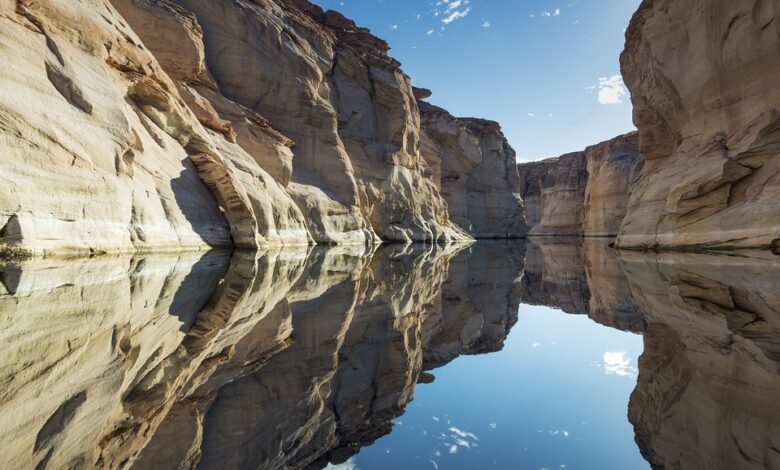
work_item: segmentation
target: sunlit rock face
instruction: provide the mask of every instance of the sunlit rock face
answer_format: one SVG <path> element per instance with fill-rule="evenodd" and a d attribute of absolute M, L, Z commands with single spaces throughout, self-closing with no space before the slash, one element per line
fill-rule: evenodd
<path fill-rule="evenodd" d="M 631 22 L 626 34 L 626 48 L 621 57 L 622 76 L 631 92 L 635 124 L 639 130 L 641 150 L 647 161 L 630 199 L 628 211 L 618 242 L 623 247 L 767 247 L 780 235 L 779 176 L 778 142 L 780 89 L 775 78 L 780 70 L 780 46 L 776 24 L 778 12 L 775 2 L 748 0 L 738 2 L 725 0 L 645 0 Z"/>
<path fill-rule="evenodd" d="M 309 242 L 303 217 L 282 187 L 263 171 L 243 149 L 200 123 L 156 58 L 111 4 L 104 0 L 63 1 L 49 0 L 37 2 L 0 3 L 1 40 L 5 46 L 0 53 L 2 86 L 9 91 L 0 97 L 0 150 L 3 160 L 0 177 L 14 191 L 4 191 L 0 197 L 0 244 L 9 249 L 33 251 L 118 251 L 174 249 L 234 244 L 249 247 L 272 244 Z M 179 76 L 206 78 L 198 68 L 198 52 L 192 43 L 194 31 L 155 28 L 164 39 L 181 47 Z M 162 15 L 156 25 L 173 23 Z"/>
<path fill-rule="evenodd" d="M 636 303 L 646 315 L 645 351 L 639 362 L 639 382 L 629 405 L 629 418 L 635 427 L 637 440 L 643 453 L 655 468 L 678 469 L 688 468 L 749 469 L 777 468 L 780 464 L 780 406 L 776 398 L 776 391 L 780 385 L 780 300 L 775 287 L 780 280 L 780 261 L 758 254 L 724 256 L 673 254 L 656 255 L 623 254 L 622 260 Z"/>
<path fill-rule="evenodd" d="M 583 229 L 585 192 L 588 179 L 587 168 L 584 152 L 576 152 L 552 159 L 526 163 L 518 165 L 521 183 L 521 192 L 526 208 L 526 223 L 528 235 L 581 235 Z"/>
<path fill-rule="evenodd" d="M 568 154 L 557 158 L 518 164 L 521 186 L 521 194 L 524 200 L 526 225 L 529 235 L 546 236 L 570 236 L 581 235 L 593 237 L 608 237 L 617 235 L 626 213 L 629 193 L 645 160 L 639 152 L 638 133 L 629 133 L 587 148 L 585 151 Z"/>
<path fill-rule="evenodd" d="M 367 244 L 381 239 L 405 241 L 445 241 L 470 239 L 469 235 L 450 220 L 445 201 L 430 176 L 431 170 L 420 152 L 421 128 L 418 106 L 409 79 L 389 55 L 384 42 L 335 12 L 326 12 L 303 0 L 209 2 L 197 0 L 44 0 L 0 3 L 2 84 L 9 92 L 0 96 L 0 152 L 3 156 L 0 179 L 15 189 L 0 194 L 0 249 L 4 252 L 85 252 L 171 250 L 233 245 L 250 248 L 318 242 Z"/>
<path fill-rule="evenodd" d="M 422 154 L 432 169 L 432 175 L 448 205 L 451 219 L 475 238 L 484 239 L 494 239 L 521 238 L 525 233 L 525 227 L 519 177 L 516 165 L 516 154 L 505 138 L 498 123 L 477 118 L 456 118 L 445 110 L 423 101 L 419 101 L 422 120 Z M 416 89 L 417 96 L 425 96 L 424 90 Z"/>
<path fill-rule="evenodd" d="M 161 8 L 178 11 L 199 33 L 194 35 L 210 80 L 204 85 L 188 83 L 188 91 L 201 109 L 201 119 L 212 123 L 228 137 L 234 132 L 236 141 L 281 182 L 303 212 L 314 240 L 321 242 L 371 242 L 378 237 L 393 240 L 444 240 L 469 238 L 449 221 L 445 204 L 431 180 L 425 176 L 427 166 L 420 153 L 420 117 L 409 79 L 400 69 L 400 64 L 387 55 L 388 45 L 334 11 L 326 12 L 305 1 L 282 0 L 257 2 L 238 0 L 217 3 L 199 0 L 121 0 L 129 10 Z M 141 15 L 135 27 L 164 49 L 171 47 Z M 181 58 L 174 57 L 170 68 L 178 68 Z M 257 122 L 272 125 L 274 130 L 266 131 Z"/>
<path fill-rule="evenodd" d="M 587 148 L 585 154 L 588 177 L 584 198 L 583 235 L 593 237 L 617 237 L 627 210 L 629 193 L 635 182 L 644 163 L 644 159 L 639 152 L 638 132 L 626 134 Z"/>

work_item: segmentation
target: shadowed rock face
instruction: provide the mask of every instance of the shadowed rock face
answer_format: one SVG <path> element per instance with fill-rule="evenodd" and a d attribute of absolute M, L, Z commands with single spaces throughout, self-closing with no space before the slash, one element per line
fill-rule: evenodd
<path fill-rule="evenodd" d="M 630 199 L 627 216 L 618 243 L 626 247 L 767 247 L 780 235 L 780 207 L 776 204 L 780 179 L 778 151 L 780 89 L 775 78 L 780 70 L 780 43 L 778 39 L 777 4 L 771 1 L 749 0 L 736 2 L 725 0 L 644 0 L 626 32 L 626 47 L 621 57 L 621 71 L 632 98 L 635 125 L 639 129 L 641 150 L 647 161 Z"/>
<path fill-rule="evenodd" d="M 518 165 L 521 184 L 521 194 L 524 200 L 526 223 L 529 235 L 544 236 L 573 236 L 580 235 L 596 237 L 617 236 L 625 214 L 629 193 L 645 160 L 639 152 L 638 133 L 629 133 L 590 147 L 585 150 L 542 161 L 525 163 Z"/>
<path fill-rule="evenodd" d="M 516 165 L 516 154 L 505 138 L 498 123 L 481 119 L 469 118 L 456 118 L 445 110 L 423 101 L 418 101 L 422 118 L 422 153 L 432 170 L 432 175 L 447 203 L 452 220 L 477 239 L 494 239 L 521 238 L 525 233 L 523 203 L 520 194 L 520 181 Z"/>
<path fill-rule="evenodd" d="M 392 429 L 391 423 L 412 399 L 417 382 L 425 382 L 424 370 L 438 367 L 460 355 L 498 351 L 516 318 L 522 251 L 507 251 L 507 245 L 435 247 L 420 245 L 385 247 L 373 253 L 360 247 L 225 254 L 181 257 L 100 258 L 62 263 L 56 260 L 32 261 L 0 268 L 0 333 L 5 350 L 0 363 L 0 411 L 5 417 L 0 464 L 6 468 L 66 468 L 74 466 L 109 468 L 300 468 L 345 459 Z M 454 288 L 463 300 L 455 300 Z"/>

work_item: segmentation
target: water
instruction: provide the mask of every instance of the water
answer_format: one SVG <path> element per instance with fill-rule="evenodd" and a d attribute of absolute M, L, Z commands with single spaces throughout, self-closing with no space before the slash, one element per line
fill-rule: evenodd
<path fill-rule="evenodd" d="M 17 261 L 0 265 L 0 468 L 282 468 L 415 469 L 528 468 L 533 469 L 780 468 L 780 372 L 780 263 L 777 257 L 759 252 L 713 255 L 618 253 L 603 242 L 552 239 L 510 243 L 480 243 L 470 246 L 387 246 L 374 251 L 353 247 L 277 250 L 259 254 L 221 253 Z"/>

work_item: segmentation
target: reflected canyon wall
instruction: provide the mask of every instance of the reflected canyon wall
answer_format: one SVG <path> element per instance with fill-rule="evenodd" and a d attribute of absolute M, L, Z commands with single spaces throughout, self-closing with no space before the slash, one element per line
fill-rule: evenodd
<path fill-rule="evenodd" d="M 780 382 L 780 300 L 775 287 L 780 280 L 780 259 L 767 253 L 753 252 L 722 254 L 705 254 L 617 252 L 603 242 L 560 238 L 532 240 L 528 244 L 521 302 L 549 306 L 573 314 L 586 314 L 599 324 L 644 334 L 644 352 L 639 361 L 638 383 L 629 403 L 629 418 L 635 429 L 637 442 L 645 458 L 657 469 L 709 468 L 714 469 L 766 469 L 780 467 L 780 405 L 775 398 Z"/>
<path fill-rule="evenodd" d="M 498 351 L 517 318 L 523 257 L 521 246 L 479 244 L 475 246 L 392 246 L 371 253 L 360 246 L 227 254 L 86 259 L 66 262 L 54 259 L 5 264 L 0 270 L 0 332 L 2 345 L 0 412 L 3 417 L 1 466 L 5 468 L 287 468 L 322 467 L 329 461 L 342 461 L 392 429 L 392 422 L 412 399 L 417 382 L 430 382 L 430 371 L 462 355 Z"/>
<path fill-rule="evenodd" d="M 6 264 L 0 269 L 0 332 L 2 344 L 0 411 L 3 417 L 1 464 L 4 468 L 322 468 L 330 462 L 342 462 L 393 429 L 392 421 L 403 413 L 418 384 L 435 381 L 435 370 L 462 355 L 500 351 L 523 303 L 549 306 L 573 314 L 583 314 L 604 325 L 644 335 L 646 348 L 639 362 L 639 379 L 628 408 L 640 449 L 654 468 L 774 468 L 778 463 L 780 409 L 773 394 L 780 386 L 780 302 L 773 287 L 780 281 L 779 259 L 763 255 L 651 254 L 617 252 L 601 241 L 557 238 L 521 243 L 481 243 L 470 246 L 388 246 L 374 252 L 358 246 L 246 253 L 63 260 L 49 259 Z"/>

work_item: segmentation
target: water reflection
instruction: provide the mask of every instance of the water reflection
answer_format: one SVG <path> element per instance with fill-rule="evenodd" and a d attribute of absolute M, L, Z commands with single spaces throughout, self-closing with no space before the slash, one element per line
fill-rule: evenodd
<path fill-rule="evenodd" d="M 586 316 L 599 324 L 644 335 L 644 352 L 627 412 L 642 454 L 655 468 L 780 468 L 780 375 L 777 368 L 780 357 L 780 262 L 773 255 L 705 255 L 618 253 L 601 242 L 555 239 L 513 243 L 481 243 L 469 246 L 387 246 L 374 251 L 353 247 L 316 248 L 298 251 L 62 260 L 34 260 L 0 266 L 0 468 L 319 468 L 348 461 L 363 448 L 388 433 L 413 399 L 418 384 L 434 381 L 438 370 L 460 356 L 500 351 L 518 317 L 519 304 L 543 305 Z M 604 358 L 604 367 L 616 374 L 637 374 L 629 360 L 614 354 Z"/>

